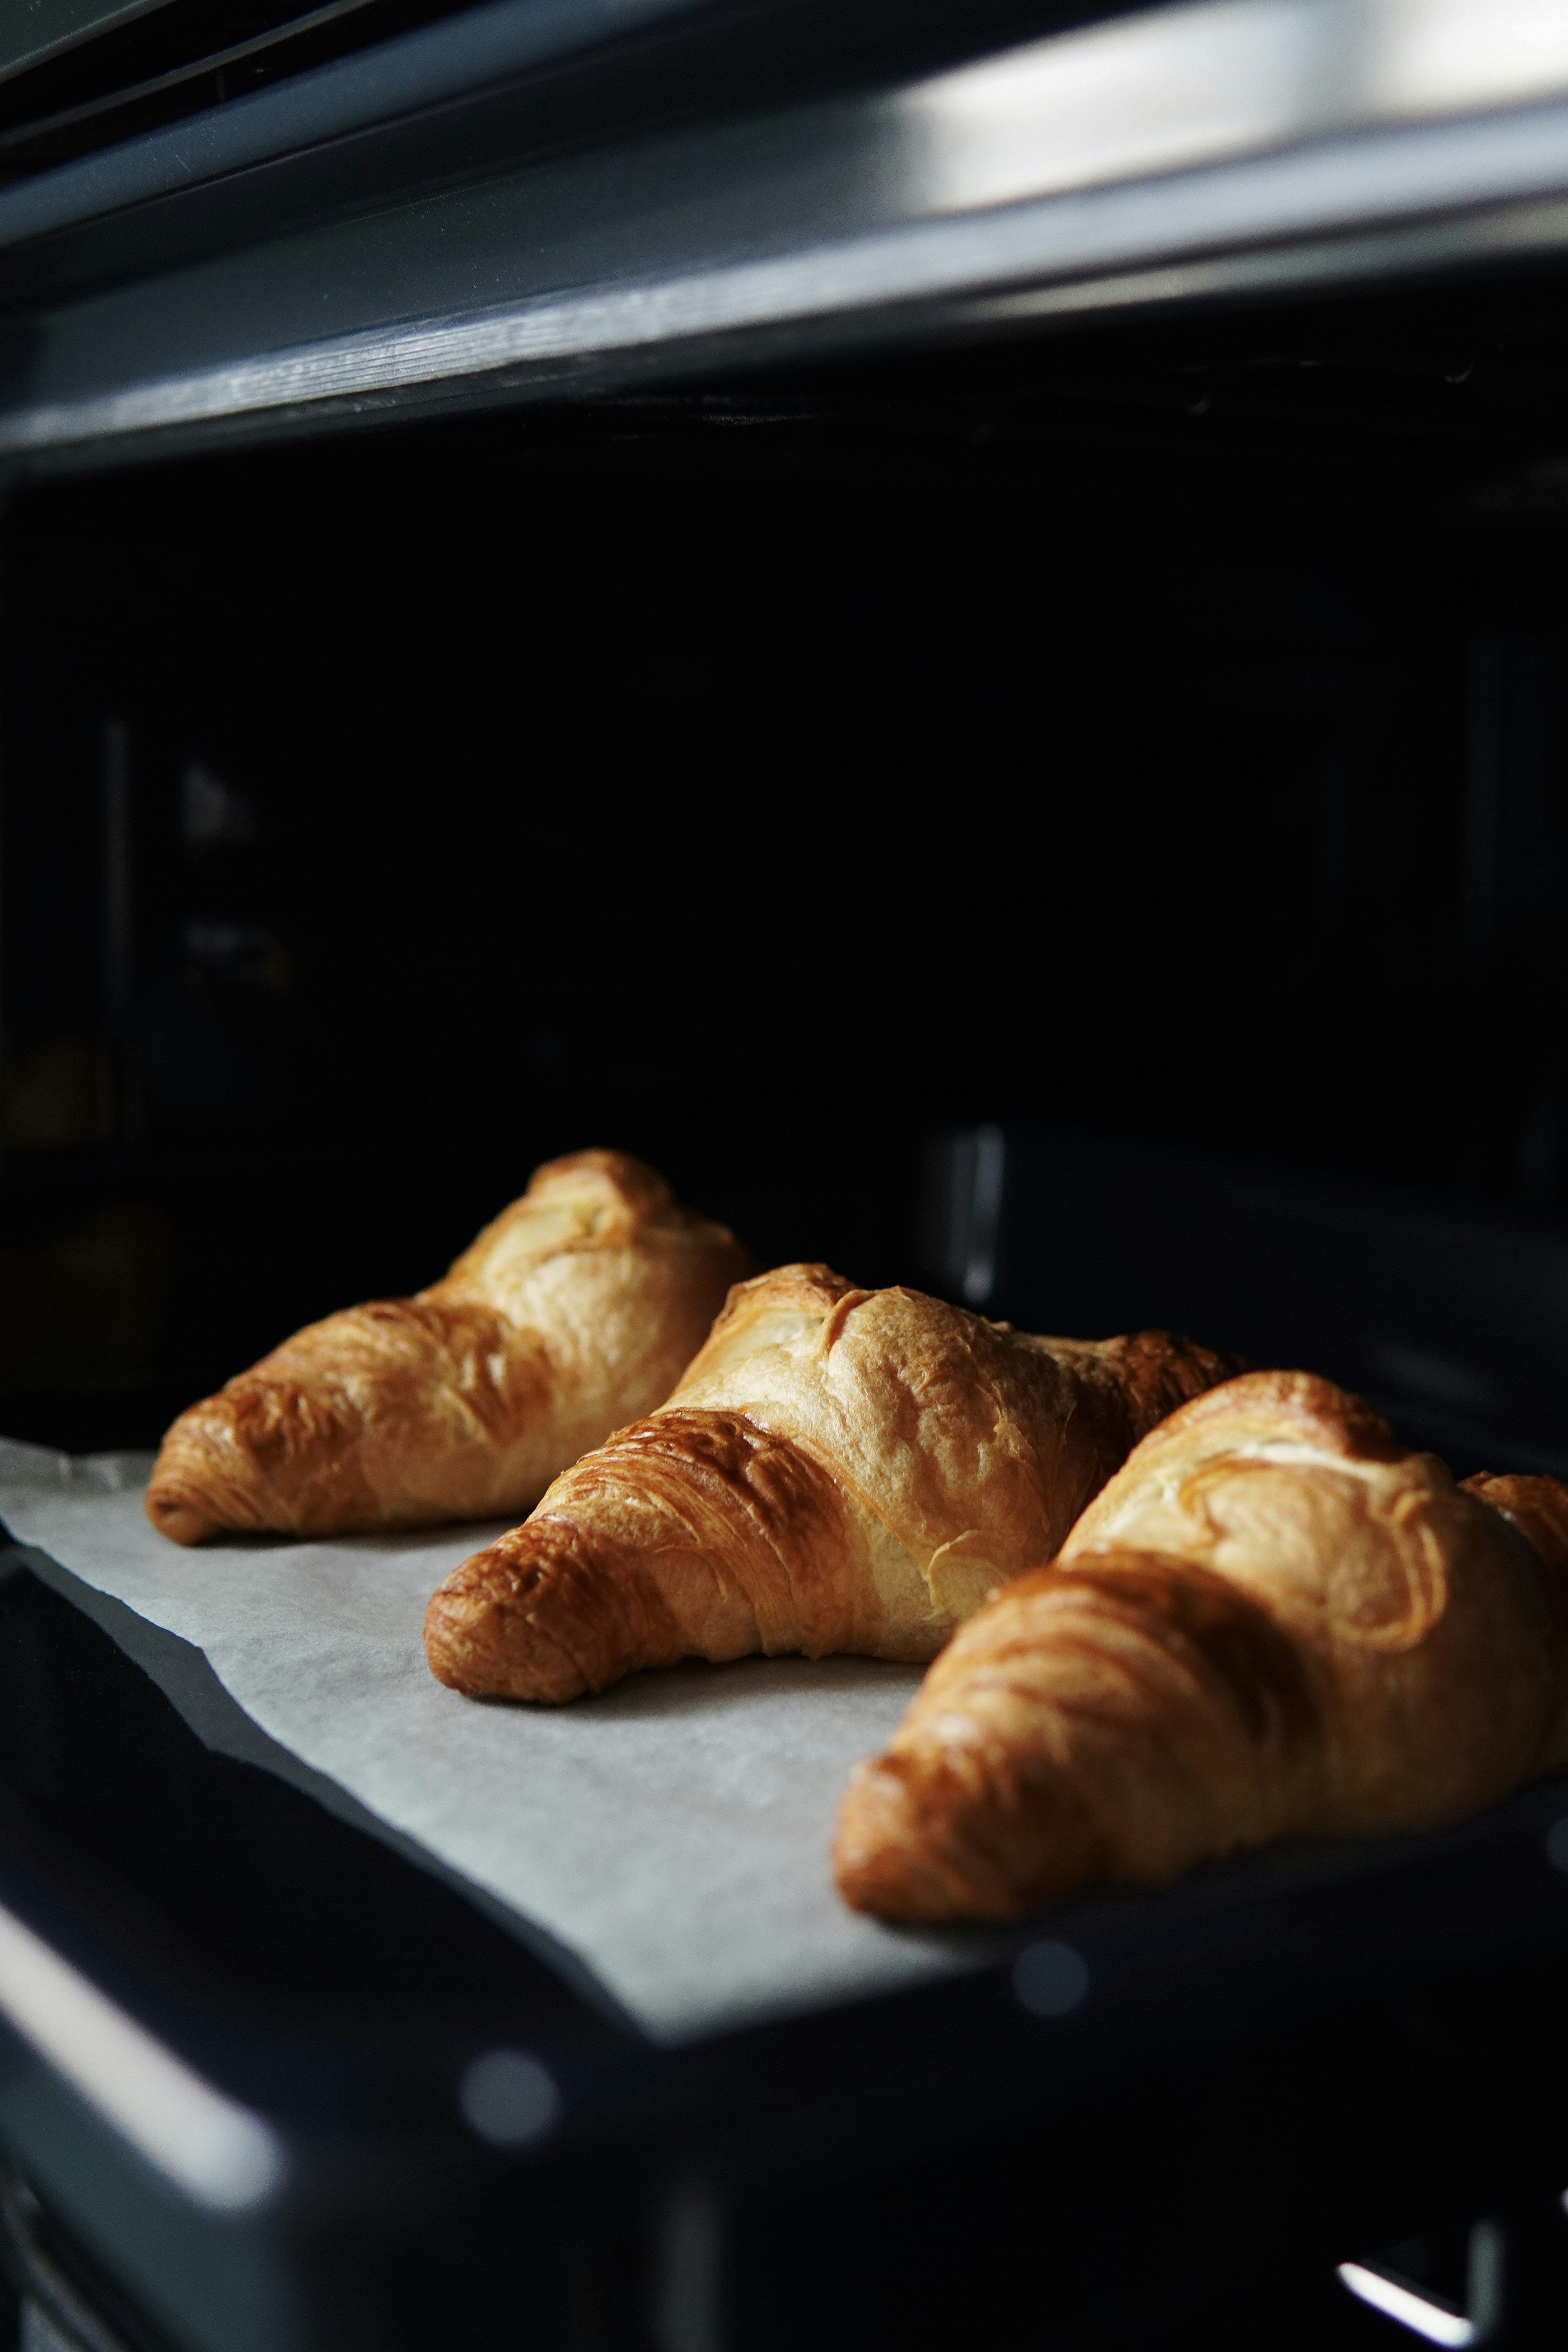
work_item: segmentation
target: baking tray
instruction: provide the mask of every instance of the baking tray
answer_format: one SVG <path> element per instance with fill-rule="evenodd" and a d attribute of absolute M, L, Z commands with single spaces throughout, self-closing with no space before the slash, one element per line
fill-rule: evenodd
<path fill-rule="evenodd" d="M 1420 2236 L 1436 2247 L 1495 2221 L 1508 2246 L 1508 2341 L 1540 2342 L 1561 2315 L 1568 2153 L 1554 2079 L 1567 2052 L 1568 1880 L 1552 1858 L 1568 1784 L 1546 1781 L 1441 1836 L 1268 1854 L 1154 1895 L 1097 1894 L 997 1939 L 956 1975 L 665 2048 L 617 2019 L 462 1889 L 264 1762 L 219 1752 L 197 1729 L 201 1654 L 126 1612 L 117 1633 L 62 1570 L 13 1545 L 0 1562 L 0 1906 L 203 2084 L 267 2126 L 286 2156 L 281 2183 L 248 2206 L 216 2207 L 181 2189 L 14 2025 L 0 2066 L 0 2130 L 35 2246 L 128 2346 L 396 2347 L 441 2340 L 704 2351 L 814 2339 L 1129 2346 L 1393 2342 L 1392 2323 L 1346 2294 L 1336 2265 Z M 542 2124 L 475 2108 L 473 2068 L 502 2053 L 539 2069 L 554 2104 Z"/>

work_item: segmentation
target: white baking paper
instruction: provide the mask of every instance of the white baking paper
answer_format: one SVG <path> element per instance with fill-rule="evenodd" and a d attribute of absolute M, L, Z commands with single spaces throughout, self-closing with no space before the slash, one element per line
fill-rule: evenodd
<path fill-rule="evenodd" d="M 431 1677 L 420 1639 L 426 1600 L 450 1569 L 500 1530 L 485 1527 L 308 1543 L 253 1538 L 181 1550 L 153 1530 L 141 1506 L 150 1460 L 131 1455 L 75 1460 L 0 1440 L 0 1520 L 91 1588 L 201 1651 L 227 1693 L 268 1738 L 427 1855 L 544 1936 L 651 2036 L 673 2042 L 930 1977 L 980 1958 L 973 1941 L 890 1930 L 847 1912 L 834 1894 L 826 1860 L 836 1806 L 850 1765 L 885 1743 L 920 1678 L 919 1670 L 854 1658 L 753 1660 L 638 1675 L 599 1697 L 552 1709 L 464 1700 Z"/>

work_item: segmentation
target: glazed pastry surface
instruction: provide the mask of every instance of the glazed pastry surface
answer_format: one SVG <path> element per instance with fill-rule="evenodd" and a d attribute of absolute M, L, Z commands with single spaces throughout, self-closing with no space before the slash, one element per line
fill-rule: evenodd
<path fill-rule="evenodd" d="M 849 1904 L 890 1919 L 931 1921 L 1019 1917 L 1092 1880 L 1162 1885 L 1197 1864 L 1284 1837 L 1368 1835 L 1447 1822 L 1493 1801 L 1527 1778 L 1568 1761 L 1568 1489 L 1551 1478 L 1477 1478 L 1459 1487 L 1436 1457 L 1405 1450 L 1370 1407 L 1328 1382 L 1305 1374 L 1258 1373 L 1235 1380 L 1189 1402 L 1145 1438 L 1075 1525 L 1056 1562 L 1022 1576 L 969 1621 L 933 1666 L 884 1755 L 856 1768 L 841 1807 L 835 1853 L 836 1880 Z"/>
<path fill-rule="evenodd" d="M 904 1288 L 866 1291 L 819 1265 L 782 1267 L 740 1286 L 664 1409 L 623 1429 L 562 1474 L 527 1523 L 458 1567 L 431 1600 L 426 1650 L 437 1676 L 465 1692 L 560 1702 L 689 1655 L 721 1662 L 751 1654 L 848 1652 L 924 1662 L 993 1589 L 1053 1549 L 1142 1432 L 1233 1367 L 1195 1344 L 1153 1331 L 1097 1343 L 1037 1338 Z"/>
<path fill-rule="evenodd" d="M 731 1284 L 746 1270 L 746 1255 L 728 1232 L 680 1207 L 655 1171 L 622 1153 L 588 1150 L 539 1168 L 523 1195 L 490 1223 L 439 1282 L 413 1297 L 359 1305 L 308 1328 L 178 1419 L 166 1436 L 146 1496 L 152 1523 L 176 1541 L 193 1544 L 221 1530 L 273 1530 L 305 1537 L 504 1515 L 530 1508 L 561 1468 L 622 1423 L 662 1402 L 704 1339 Z"/>

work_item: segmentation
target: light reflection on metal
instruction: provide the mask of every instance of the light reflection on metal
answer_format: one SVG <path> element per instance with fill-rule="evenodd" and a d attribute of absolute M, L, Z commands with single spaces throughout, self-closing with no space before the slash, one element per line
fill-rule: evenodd
<path fill-rule="evenodd" d="M 572 280 L 574 260 L 542 238 L 534 286 L 483 310 L 456 309 L 50 397 L 43 390 L 0 416 L 0 452 L 18 455 L 335 403 L 374 412 L 410 394 L 487 380 L 495 391 L 604 376 L 765 331 L 886 334 L 956 308 L 1000 320 L 1184 300 L 1196 291 L 1262 288 L 1562 247 L 1568 239 L 1568 8 L 1558 0 L 1202 0 L 1033 43 L 909 86 L 775 118 L 784 194 L 767 254 L 680 241 L 647 274 Z M 527 229 L 529 187 L 542 223 L 570 216 L 576 199 L 605 202 L 604 173 L 656 215 L 687 148 L 675 138 L 519 176 L 520 236 Z M 696 132 L 688 168 L 709 163 L 713 227 L 741 211 L 757 138 L 705 147 Z"/>
<path fill-rule="evenodd" d="M 1467 2309 L 1461 2313 L 1444 2301 L 1372 2263 L 1351 2262 L 1336 2266 L 1342 2284 L 1356 2297 L 1430 2342 L 1457 2352 L 1485 2344 L 1498 2332 L 1503 2315 L 1504 2274 L 1504 2238 L 1496 2221 L 1483 2219 L 1469 2231 L 1467 2265 Z"/>
<path fill-rule="evenodd" d="M 1003 1130 L 992 1124 L 978 1129 L 971 1140 L 969 1162 L 970 1182 L 962 1292 L 965 1304 L 977 1307 L 989 1301 L 995 1285 L 1005 1172 L 1005 1139 Z"/>
<path fill-rule="evenodd" d="M 468 2066 L 459 2086 L 459 2105 L 467 2122 L 478 2135 L 499 2147 L 524 2147 L 549 2138 L 560 2118 L 563 2107 L 559 2090 L 546 2068 L 528 2053 L 501 2049 L 483 2054 Z"/>
<path fill-rule="evenodd" d="M 1043 40 L 929 80 L 899 100 L 920 195 L 930 209 L 964 210 L 1168 173 L 1327 137 L 1543 101 L 1568 93 L 1568 10 L 1557 0 L 1210 0 Z"/>
<path fill-rule="evenodd" d="M 170 2182 L 196 2202 L 217 2210 L 238 2211 L 261 2204 L 280 2184 L 286 2165 L 281 2143 L 263 2119 L 218 2093 L 9 1912 L 0 1908 L 0 2011 L 23 2039 L 114 2129 Z"/>
<path fill-rule="evenodd" d="M 1337 2275 L 1354 2296 L 1432 2342 L 1459 2352 L 1478 2342 L 1476 2327 L 1471 2319 L 1454 2313 L 1373 2270 L 1352 2262 L 1338 2265 Z"/>

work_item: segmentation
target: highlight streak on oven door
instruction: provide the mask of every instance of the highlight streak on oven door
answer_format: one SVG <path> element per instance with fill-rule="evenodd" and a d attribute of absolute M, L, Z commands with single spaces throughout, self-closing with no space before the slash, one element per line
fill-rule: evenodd
<path fill-rule="evenodd" d="M 1568 91 L 1568 10 L 1557 0 L 1209 0 L 1046 39 L 932 79 L 896 101 L 909 146 L 910 199 L 922 210 L 954 211 L 1015 202 L 1210 164 L 1343 133 L 1540 102 Z"/>
<path fill-rule="evenodd" d="M 94 2110 L 165 2179 L 194 2201 L 216 2210 L 237 2212 L 260 2204 L 280 2185 L 286 2166 L 280 2139 L 261 2117 L 221 2095 L 9 1912 L 0 1907 L 0 2011 L 19 2034 Z"/>

